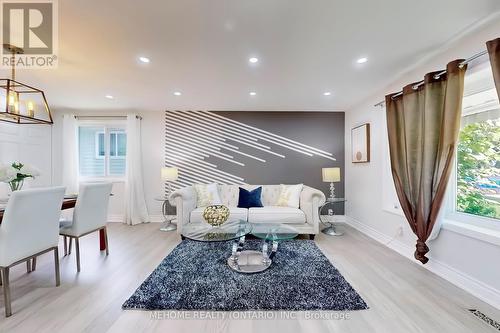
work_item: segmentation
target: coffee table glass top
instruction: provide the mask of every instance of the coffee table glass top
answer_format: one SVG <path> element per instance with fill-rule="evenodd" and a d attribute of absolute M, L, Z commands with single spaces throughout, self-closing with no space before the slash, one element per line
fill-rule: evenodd
<path fill-rule="evenodd" d="M 251 232 L 255 237 L 269 241 L 275 241 L 292 239 L 298 236 L 298 232 L 294 227 L 283 224 L 259 223 L 255 223 Z"/>
<path fill-rule="evenodd" d="M 226 241 L 233 240 L 249 234 L 252 230 L 252 225 L 246 221 L 242 220 L 230 220 L 220 226 L 214 227 L 205 222 L 197 223 L 187 223 L 182 229 L 181 235 L 192 240 L 209 242 Z"/>

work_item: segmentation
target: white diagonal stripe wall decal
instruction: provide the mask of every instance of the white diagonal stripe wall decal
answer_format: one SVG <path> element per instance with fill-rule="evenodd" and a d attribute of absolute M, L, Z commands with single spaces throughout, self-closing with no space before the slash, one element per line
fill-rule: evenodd
<path fill-rule="evenodd" d="M 212 176 L 214 176 L 220 179 L 224 179 L 224 181 L 241 182 L 242 179 L 240 177 L 232 176 L 228 176 L 217 171 L 220 171 L 216 169 L 210 169 L 203 166 L 195 165 L 196 161 L 188 161 L 188 162 L 180 160 L 174 157 L 167 157 L 167 162 L 174 164 L 182 165 L 183 167 L 188 169 L 195 170 L 201 174 Z"/>
<path fill-rule="evenodd" d="M 173 128 L 170 130 L 176 135 L 183 135 L 190 139 L 199 140 L 203 142 L 221 149 L 225 149 L 241 155 L 247 156 L 248 157 L 259 161 L 265 163 L 265 160 L 245 153 L 238 151 L 239 148 L 236 146 L 228 144 L 227 143 L 213 140 L 207 139 L 202 138 L 195 134 L 187 132 L 183 133 Z"/>
<path fill-rule="evenodd" d="M 202 157 L 196 160 L 195 160 L 190 156 L 182 155 L 182 153 L 179 153 L 173 150 L 171 150 L 168 155 L 167 157 L 175 157 L 179 159 L 179 160 L 188 161 L 192 163 L 198 164 L 201 166 L 211 168 L 215 168 L 218 167 L 214 164 L 206 162 Z"/>
<path fill-rule="evenodd" d="M 188 140 L 177 137 L 179 136 L 174 136 L 167 134 L 167 140 L 170 138 L 174 144 L 180 147 L 183 147 L 187 149 L 195 149 L 199 151 L 203 151 L 206 150 L 208 154 L 230 162 L 244 167 L 244 164 L 240 162 L 232 160 L 233 156 L 227 154 L 222 152 L 219 152 L 221 148 L 214 147 L 216 148 L 211 148 L 207 145 L 196 142 L 192 140 Z"/>
<path fill-rule="evenodd" d="M 166 139 L 165 156 L 165 166 L 175 166 L 179 168 L 179 180 L 172 186 L 177 189 L 196 183 L 216 182 L 222 184 L 233 184 L 242 185 L 246 184 L 242 168 L 252 161 L 265 165 L 268 159 L 286 159 L 286 154 L 274 150 L 271 145 L 278 148 L 303 155 L 307 158 L 317 157 L 335 161 L 331 153 L 320 149 L 226 117 L 209 111 L 165 111 L 165 135 Z"/>
<path fill-rule="evenodd" d="M 185 115 L 185 117 L 195 120 L 203 121 L 212 128 L 216 128 L 216 130 L 223 129 L 226 133 L 231 140 L 235 136 L 233 133 L 237 133 L 240 135 L 244 135 L 248 138 L 258 139 L 272 143 L 283 147 L 309 156 L 313 156 L 314 154 L 301 148 L 300 149 L 295 147 L 295 144 L 285 143 L 280 140 L 269 139 L 264 136 L 259 137 L 256 134 L 236 128 L 237 126 L 227 124 L 222 121 L 218 121 L 214 120 L 209 117 L 204 117 L 198 113 L 194 113 L 194 115 Z M 334 158 L 323 156 L 330 159 L 335 160 Z M 324 155 L 321 153 L 315 153 L 318 155 Z"/>
<path fill-rule="evenodd" d="M 186 119 L 178 118 L 177 119 L 175 115 L 173 120 L 167 119 L 167 125 L 170 125 L 174 127 L 181 127 L 185 131 L 193 131 L 204 135 L 211 136 L 206 132 L 212 129 L 211 128 L 199 124 L 199 121 L 195 121 L 191 119 Z M 285 159 L 285 156 L 274 152 L 269 150 L 271 147 L 253 142 L 248 142 L 240 140 L 233 136 L 229 134 L 227 138 L 229 140 L 240 143 L 246 146 L 254 148 Z M 216 127 L 215 131 L 218 131 Z M 242 135 L 239 132 L 238 135 Z M 222 140 L 226 141 L 225 139 Z M 227 131 L 224 132 L 227 133 Z"/>
<path fill-rule="evenodd" d="M 210 124 L 201 123 L 200 121 L 204 121 L 208 119 L 201 119 L 193 117 L 189 115 L 184 115 L 185 119 L 180 116 L 171 116 L 177 121 L 190 127 L 193 126 L 196 128 L 200 128 L 211 133 L 215 133 L 219 136 L 222 136 L 228 139 L 242 143 L 245 142 L 249 144 L 261 147 L 261 148 L 270 149 L 270 147 L 259 143 L 257 143 L 257 139 L 253 137 L 246 138 L 240 137 L 241 133 L 236 133 L 236 134 L 232 131 L 227 130 L 223 128 L 219 125 L 211 122 Z"/>
<path fill-rule="evenodd" d="M 170 147 L 169 152 L 169 154 L 175 154 L 181 156 L 185 158 L 196 158 L 201 161 L 202 159 L 203 161 L 206 156 L 208 159 L 209 155 L 207 154 L 198 154 L 189 152 L 184 150 L 184 151 L 176 147 Z M 206 162 L 203 163 L 206 164 L 207 164 L 213 167 L 217 167 L 215 166 L 217 165 Z"/>
<path fill-rule="evenodd" d="M 328 152 L 315 148 L 293 140 L 263 130 L 255 127 L 244 124 L 222 116 L 206 111 L 194 111 L 196 112 L 205 114 L 209 118 L 213 117 L 214 118 L 222 119 L 239 127 L 242 127 L 253 130 L 257 132 L 261 135 L 263 134 L 283 140 L 291 143 L 295 145 L 302 146 L 311 150 L 324 154 L 328 156 L 332 156 L 332 154 Z"/>
<path fill-rule="evenodd" d="M 172 127 L 170 131 L 183 136 L 195 137 L 196 139 L 210 144 L 214 144 L 214 143 L 221 147 L 227 147 L 235 149 L 238 149 L 238 147 L 227 143 L 225 141 L 213 139 L 206 136 L 204 137 L 200 137 L 200 135 L 205 135 L 191 128 L 191 132 L 182 131 L 182 130 L 175 129 L 175 123 L 171 123 Z"/>
<path fill-rule="evenodd" d="M 207 117 L 209 122 L 213 121 L 218 122 L 222 119 L 225 119 L 226 123 L 223 123 L 223 126 L 231 127 L 234 131 L 238 131 L 248 136 L 255 136 L 261 140 L 265 141 L 307 154 L 315 154 L 335 161 L 335 158 L 331 157 L 332 154 L 324 151 L 301 143 L 260 129 L 240 123 L 230 119 L 212 113 L 206 112 L 196 111 L 194 113 L 201 113 Z M 252 132 L 258 132 L 256 134 Z"/>

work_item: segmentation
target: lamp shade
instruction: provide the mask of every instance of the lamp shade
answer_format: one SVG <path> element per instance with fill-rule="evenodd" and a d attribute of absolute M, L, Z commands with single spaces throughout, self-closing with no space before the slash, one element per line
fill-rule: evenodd
<path fill-rule="evenodd" d="M 333 167 L 331 168 L 322 168 L 322 178 L 323 182 L 340 182 L 341 179 L 340 174 L 340 168 L 338 167 Z"/>
<path fill-rule="evenodd" d="M 178 168 L 174 167 L 163 167 L 161 170 L 161 178 L 166 181 L 176 181 L 178 178 Z"/>

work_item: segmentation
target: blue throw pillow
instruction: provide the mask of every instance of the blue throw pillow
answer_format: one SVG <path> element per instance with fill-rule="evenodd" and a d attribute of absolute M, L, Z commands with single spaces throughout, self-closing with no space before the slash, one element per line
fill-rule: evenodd
<path fill-rule="evenodd" d="M 251 191 L 249 191 L 240 187 L 239 188 L 239 193 L 238 208 L 264 207 L 263 206 L 261 201 L 261 197 L 262 187 L 259 187 Z"/>

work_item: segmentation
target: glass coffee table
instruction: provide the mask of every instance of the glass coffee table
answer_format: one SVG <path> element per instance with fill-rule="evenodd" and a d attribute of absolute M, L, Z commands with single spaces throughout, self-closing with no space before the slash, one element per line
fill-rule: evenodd
<path fill-rule="evenodd" d="M 252 225 L 244 220 L 230 220 L 220 226 L 213 226 L 205 222 L 199 223 L 189 223 L 184 226 L 181 233 L 182 237 L 197 241 L 208 242 L 217 242 L 235 240 L 235 239 L 244 243 L 244 238 L 252 231 Z"/>
<path fill-rule="evenodd" d="M 272 260 L 278 249 L 278 241 L 292 239 L 298 236 L 297 230 L 290 226 L 284 224 L 268 223 L 257 223 L 252 225 L 252 229 L 251 234 L 256 237 L 263 240 L 260 251 L 254 250 L 242 250 L 243 244 L 233 244 L 232 253 L 231 257 L 227 261 L 228 265 L 234 270 L 241 273 L 256 273 L 261 272 L 269 268 L 272 264 Z"/>
<path fill-rule="evenodd" d="M 284 240 L 292 239 L 298 236 L 297 230 L 290 226 L 284 224 L 274 223 L 258 223 L 254 224 L 243 220 L 231 220 L 218 227 L 212 226 L 206 223 L 191 223 L 187 224 L 183 227 L 181 235 L 185 238 L 197 241 L 208 242 L 234 241 L 231 256 L 227 259 L 227 263 L 230 268 L 240 273 L 256 273 L 264 271 L 271 266 L 273 258 L 277 251 L 279 241 Z M 262 240 L 262 246 L 260 250 L 243 250 L 246 237 L 249 233 Z"/>

